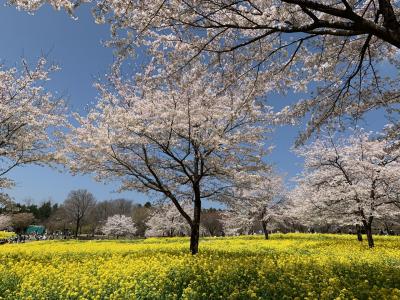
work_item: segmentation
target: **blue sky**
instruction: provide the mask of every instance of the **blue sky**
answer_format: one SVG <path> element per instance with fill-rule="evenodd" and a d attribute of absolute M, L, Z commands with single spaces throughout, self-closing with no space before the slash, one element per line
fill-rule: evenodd
<path fill-rule="evenodd" d="M 102 46 L 101 42 L 109 37 L 109 27 L 97 25 L 93 22 L 89 7 L 83 6 L 77 11 L 78 20 L 73 20 L 64 12 L 57 12 L 48 7 L 41 8 L 35 15 L 30 15 L 25 12 L 21 12 L 12 7 L 0 6 L 0 61 L 8 67 L 13 66 L 23 57 L 33 64 L 44 53 L 50 61 L 62 66 L 60 71 L 52 75 L 48 87 L 52 92 L 56 91 L 62 95 L 66 95 L 71 109 L 84 112 L 88 105 L 95 100 L 96 91 L 93 87 L 93 82 L 108 71 L 108 67 L 113 61 L 112 50 Z M 62 202 L 72 189 L 85 188 L 92 192 L 98 200 L 102 200 L 123 197 L 140 202 L 147 200 L 145 196 L 134 192 L 116 193 L 117 185 L 105 185 L 94 181 L 88 176 L 72 176 L 47 167 L 31 166 L 25 166 L 13 170 L 9 176 L 16 181 L 16 187 L 7 192 L 18 201 L 22 201 L 28 198 L 38 203 L 49 198 L 56 202 Z"/>
<path fill-rule="evenodd" d="M 53 74 L 52 79 L 48 86 L 52 92 L 56 91 L 62 95 L 66 95 L 71 108 L 76 111 L 82 112 L 96 99 L 96 91 L 93 87 L 93 82 L 105 74 L 113 60 L 112 50 L 101 45 L 101 41 L 107 40 L 109 36 L 109 29 L 107 25 L 98 25 L 94 23 L 88 6 L 84 5 L 77 10 L 78 20 L 73 20 L 64 12 L 57 12 L 49 7 L 42 8 L 34 15 L 30 15 L 25 12 L 21 12 L 12 7 L 0 6 L 0 61 L 8 67 L 15 65 L 23 57 L 33 64 L 41 54 L 46 54 L 50 61 L 55 62 L 61 67 L 61 71 Z M 133 192 L 115 193 L 118 184 L 107 184 L 97 183 L 88 176 L 74 176 L 47 167 L 25 166 L 12 171 L 9 176 L 16 181 L 16 187 L 8 192 L 19 202 L 29 198 L 37 203 L 50 198 L 56 202 L 62 202 L 70 190 L 84 188 L 93 193 L 98 200 L 113 199 L 122 197 L 139 202 L 147 201 L 147 196 Z M 276 147 L 268 160 L 276 165 L 279 172 L 286 174 L 288 178 L 296 175 L 301 169 L 301 160 L 289 151 L 299 130 L 295 127 L 286 126 L 276 130 L 272 140 Z M 381 128 L 383 122 L 382 113 L 372 113 L 368 118 L 367 127 L 376 128 Z M 274 103 L 281 105 L 285 99 L 274 99 Z"/>

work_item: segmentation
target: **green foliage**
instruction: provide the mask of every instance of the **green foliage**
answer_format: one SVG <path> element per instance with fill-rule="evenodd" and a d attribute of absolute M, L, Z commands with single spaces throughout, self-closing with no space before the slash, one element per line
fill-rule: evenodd
<path fill-rule="evenodd" d="M 58 206 L 57 204 L 52 205 L 51 201 L 48 201 L 44 202 L 39 206 L 35 204 L 26 205 L 18 203 L 15 204 L 15 207 L 18 212 L 23 213 L 32 213 L 35 219 L 40 221 L 44 221 L 48 219 L 51 215 L 53 213 L 57 210 Z"/>

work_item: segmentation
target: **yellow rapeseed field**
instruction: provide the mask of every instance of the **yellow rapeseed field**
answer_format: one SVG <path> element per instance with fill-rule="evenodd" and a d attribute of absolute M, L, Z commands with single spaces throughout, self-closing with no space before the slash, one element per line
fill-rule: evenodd
<path fill-rule="evenodd" d="M 209 299 L 400 299 L 400 237 L 376 237 L 376 249 L 369 250 L 365 242 L 359 243 L 354 236 L 338 235 L 274 234 L 268 242 L 260 236 L 201 239 L 200 254 L 195 256 L 188 254 L 188 238 L 165 238 L 128 241 L 49 241 L 4 245 L 0 246 L 0 299 Z"/>
<path fill-rule="evenodd" d="M 15 235 L 15 233 L 14 232 L 0 231 L 0 239 L 6 239 L 11 237 Z"/>

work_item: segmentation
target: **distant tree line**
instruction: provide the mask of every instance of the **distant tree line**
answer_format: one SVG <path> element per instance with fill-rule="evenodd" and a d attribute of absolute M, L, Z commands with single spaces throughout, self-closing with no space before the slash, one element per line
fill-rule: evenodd
<path fill-rule="evenodd" d="M 45 227 L 47 235 L 57 235 L 62 238 L 75 237 L 87 237 L 92 238 L 100 236 L 117 237 L 128 235 L 138 237 L 152 236 L 148 232 L 152 230 L 155 236 L 167 236 L 188 235 L 190 231 L 175 230 L 171 229 L 177 225 L 177 219 L 168 220 L 164 205 L 153 205 L 149 202 L 142 204 L 123 198 L 112 200 L 97 201 L 93 195 L 86 190 L 75 190 L 70 192 L 66 199 L 61 203 L 57 203 L 50 200 L 44 201 L 39 204 L 14 202 L 12 207 L 0 207 L 0 230 L 8 229 L 14 231 L 18 234 L 24 234 L 29 225 L 41 225 Z M 203 236 L 223 236 L 222 209 L 208 208 L 202 210 L 202 217 L 201 224 Z M 126 217 L 130 219 L 135 228 L 134 232 L 125 231 L 126 234 L 113 235 L 113 230 L 107 227 L 107 222 L 113 224 L 114 228 L 124 228 L 124 223 L 118 223 L 118 219 L 126 220 Z M 154 229 L 154 220 L 160 220 L 162 223 L 160 228 L 170 228 L 170 230 Z M 177 217 L 181 218 L 174 207 L 170 207 Z M 184 227 L 187 221 L 181 220 Z"/>
<path fill-rule="evenodd" d="M 66 199 L 61 203 L 55 203 L 50 200 L 45 201 L 40 204 L 24 203 L 15 203 L 10 207 L 0 207 L 0 230 L 12 230 L 18 234 L 24 234 L 29 225 L 41 225 L 45 227 L 47 237 L 60 238 L 109 238 L 132 237 L 159 237 L 190 236 L 190 226 L 171 203 L 153 204 L 149 202 L 142 204 L 123 198 L 111 200 L 96 201 L 95 197 L 87 190 L 75 190 L 70 192 Z M 324 219 L 320 222 L 314 218 L 312 222 L 300 219 L 295 213 L 291 197 L 266 201 L 270 205 L 263 211 L 264 194 L 252 194 L 249 198 L 248 208 L 227 209 L 203 208 L 201 216 L 200 229 L 200 236 L 219 236 L 264 233 L 267 240 L 269 233 L 273 232 L 346 233 L 358 234 L 361 241 L 361 233 L 366 233 L 366 229 L 362 226 L 355 227 L 351 224 L 341 224 Z M 395 234 L 400 227 L 397 217 L 378 216 L 372 229 L 377 233 Z M 190 203 L 182 205 L 190 212 Z M 310 217 L 310 213 L 304 214 L 304 216 Z"/>

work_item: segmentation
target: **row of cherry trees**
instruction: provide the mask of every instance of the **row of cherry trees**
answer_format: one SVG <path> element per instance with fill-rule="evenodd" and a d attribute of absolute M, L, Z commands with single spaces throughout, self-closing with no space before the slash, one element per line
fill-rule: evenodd
<path fill-rule="evenodd" d="M 68 125 L 62 101 L 54 99 L 38 84 L 47 78 L 43 59 L 38 68 L 31 72 L 26 68 L 21 76 L 16 78 L 17 71 L 12 69 L 4 72 L 2 97 L 2 176 L 20 164 L 63 162 L 74 172 L 95 173 L 99 180 L 116 180 L 121 182 L 121 190 L 137 190 L 158 195 L 170 201 L 177 211 L 171 213 L 185 221 L 181 229 L 191 232 L 191 253 L 198 253 L 202 199 L 223 203 L 231 209 L 226 216 L 226 227 L 234 231 L 248 227 L 256 221 L 260 222 L 268 239 L 268 221 L 291 217 L 301 222 L 314 224 L 320 221 L 338 223 L 342 225 L 359 224 L 365 228 L 370 247 L 374 246 L 372 236 L 373 219 L 384 216 L 393 217 L 399 215 L 400 198 L 400 149 L 396 142 L 384 136 L 377 136 L 358 130 L 349 138 L 338 139 L 333 136 L 318 139 L 309 145 L 296 149 L 297 154 L 305 158 L 305 172 L 299 177 L 298 185 L 288 196 L 284 196 L 281 178 L 273 173 L 271 167 L 263 161 L 266 151 L 265 138 L 273 115 L 269 108 L 261 105 L 252 93 L 247 94 L 249 81 L 220 91 L 220 74 L 203 73 L 200 65 L 190 73 L 183 73 L 167 82 L 161 81 L 158 76 L 146 76 L 134 82 L 122 80 L 119 76 L 112 77 L 111 88 L 100 85 L 101 101 L 85 116 L 75 116 L 80 126 Z M 56 130 L 63 126 L 70 129 L 67 134 Z M 10 182 L 3 176 L 2 183 Z M 79 227 L 79 216 L 75 226 Z M 156 87 L 162 83 L 162 90 Z"/>
<path fill-rule="evenodd" d="M 375 134 L 358 129 L 346 137 L 339 137 L 332 135 L 321 137 L 309 145 L 298 148 L 294 151 L 304 159 L 304 171 L 296 178 L 297 186 L 289 192 L 283 192 L 279 182 L 270 179 L 265 181 L 270 186 L 264 186 L 261 190 L 251 189 L 241 201 L 236 202 L 233 210 L 227 213 L 225 226 L 234 232 L 246 232 L 254 225 L 254 220 L 258 220 L 262 225 L 267 238 L 266 224 L 272 221 L 275 227 L 280 224 L 294 222 L 310 227 L 329 225 L 354 227 L 359 231 L 362 227 L 367 235 L 369 247 L 374 247 L 372 232 L 374 221 L 379 220 L 389 220 L 400 221 L 400 149 L 398 144 L 380 134 Z"/>
<path fill-rule="evenodd" d="M 298 186 L 291 193 L 291 204 L 293 217 L 301 219 L 306 222 L 315 224 L 319 222 L 331 223 L 341 225 L 362 225 L 366 232 L 369 246 L 373 248 L 372 227 L 374 220 L 381 218 L 400 218 L 400 149 L 397 144 L 380 136 L 375 136 L 371 133 L 358 130 L 348 138 L 338 138 L 332 135 L 316 141 L 309 146 L 298 149 L 297 153 L 305 159 L 304 171 L 298 179 Z"/>
<path fill-rule="evenodd" d="M 192 253 L 197 253 L 200 230 L 200 218 L 203 200 L 226 202 L 234 191 L 263 180 L 261 172 L 267 173 L 271 168 L 262 160 L 266 151 L 264 143 L 272 115 L 269 108 L 255 101 L 250 82 L 245 81 L 228 89 L 221 87 L 221 73 L 209 74 L 202 69 L 202 65 L 172 77 L 167 81 L 152 75 L 153 66 L 149 65 L 144 76 L 133 81 L 125 81 L 116 73 L 110 78 L 109 87 L 99 85 L 101 100 L 86 116 L 74 115 L 80 126 L 74 127 L 68 123 L 61 101 L 51 100 L 51 95 L 42 91 L 41 80 L 47 79 L 46 73 L 39 73 L 40 77 L 26 69 L 21 79 L 10 81 L 18 83 L 17 88 L 8 84 L 8 77 L 4 77 L 2 88 L 2 107 L 7 114 L 3 115 L 1 144 L 3 163 L 10 163 L 3 168 L 3 176 L 18 164 L 35 163 L 63 163 L 74 172 L 95 174 L 98 180 L 116 180 L 121 182 L 120 190 L 134 190 L 156 194 L 171 201 L 190 226 Z M 76 233 L 79 227 L 82 210 L 77 209 Z M 67 133 L 55 132 L 54 128 L 65 128 L 69 129 Z M 184 208 L 183 203 L 190 201 L 193 211 Z"/>
<path fill-rule="evenodd" d="M 73 173 L 93 173 L 99 181 L 117 180 L 121 190 L 137 190 L 169 200 L 189 225 L 191 234 L 190 250 L 194 254 L 198 252 L 202 200 L 221 202 L 231 208 L 232 216 L 241 222 L 255 218 L 262 222 L 264 230 L 270 220 L 290 211 L 296 219 L 310 214 L 296 211 L 318 212 L 318 218 L 342 217 L 342 222 L 361 222 L 368 232 L 369 244 L 373 246 L 371 226 L 375 213 L 398 209 L 398 171 L 398 122 L 396 112 L 399 96 L 397 72 L 380 74 L 382 62 L 399 67 L 398 54 L 400 34 L 398 1 L 313 1 L 309 0 L 255 1 L 103 1 L 97 2 L 94 11 L 97 22 L 111 21 L 113 35 L 108 45 L 117 49 L 118 59 L 106 83 L 97 85 L 101 100 L 85 115 L 73 115 L 79 126 L 69 124 L 62 102 L 43 90 L 43 82 L 49 78 L 43 59 L 32 72 L 25 63 L 21 72 L 13 69 L 1 71 L 0 136 L 1 164 L 0 168 L 1 188 L 9 187 L 11 183 L 5 176 L 13 167 L 27 163 L 64 163 Z M 311 134 L 327 125 L 341 126 L 346 119 L 359 117 L 369 110 L 384 107 L 390 114 L 384 137 L 378 139 L 360 134 L 338 144 L 331 138 L 333 146 L 324 152 L 325 139 L 297 151 L 306 158 L 305 171 L 291 197 L 282 197 L 280 181 L 265 160 L 268 150 L 266 140 L 272 125 L 278 123 L 292 123 L 309 116 L 307 129 L 300 135 L 299 142 L 304 143 Z M 264 100 L 273 92 L 285 94 L 290 91 L 298 92 L 313 91 L 309 97 L 274 114 Z M 129 79 L 121 75 L 120 64 L 138 48 L 152 59 L 139 74 Z M 32 12 L 47 2 L 59 9 L 64 7 L 71 15 L 80 3 L 67 0 L 35 1 L 12 0 L 11 4 Z M 371 143 L 376 143 L 368 165 L 366 147 Z M 354 143 L 363 139 L 363 146 Z"/>

